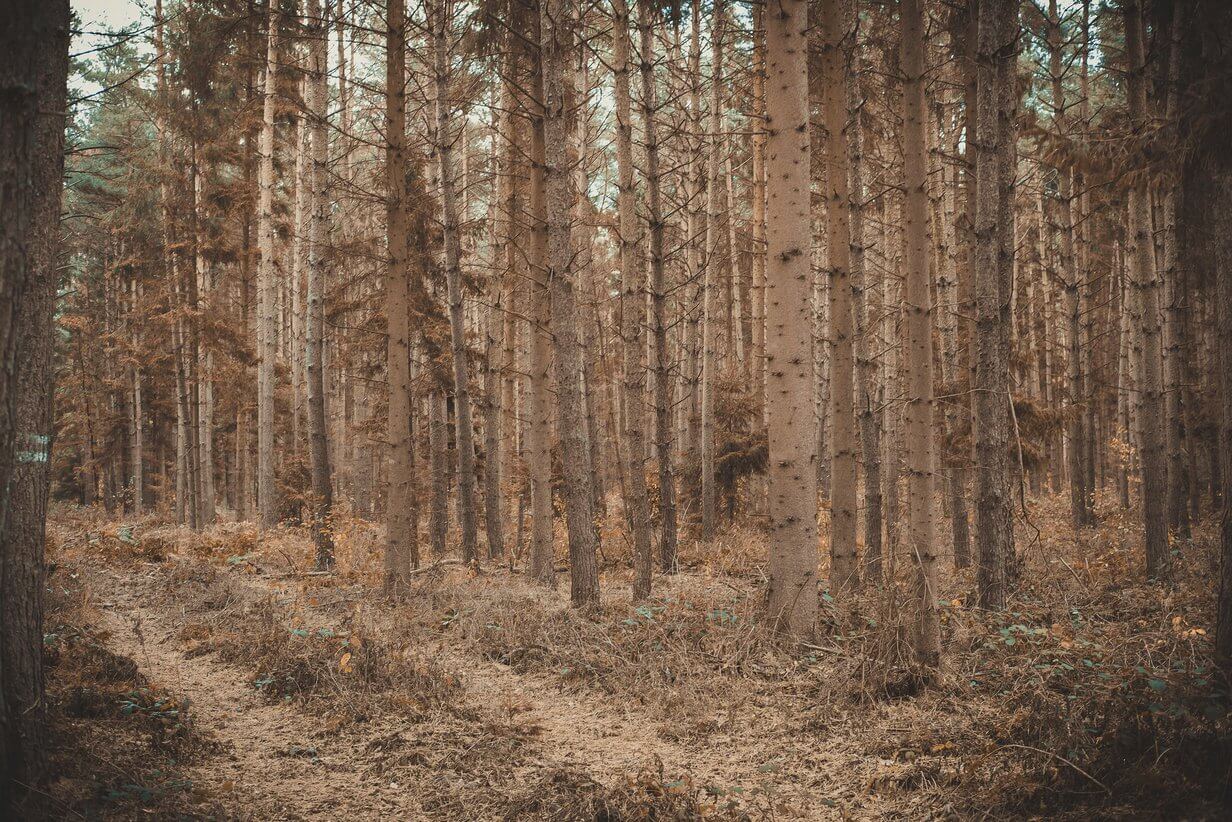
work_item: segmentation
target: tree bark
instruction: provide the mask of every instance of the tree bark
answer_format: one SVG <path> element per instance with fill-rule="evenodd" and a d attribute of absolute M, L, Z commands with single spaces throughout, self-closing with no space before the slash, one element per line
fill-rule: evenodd
<path fill-rule="evenodd" d="M 978 598 L 982 608 L 1004 609 L 1008 593 L 1014 549 L 1008 461 L 1011 400 L 1005 351 L 1000 343 L 1011 297 L 1000 278 L 1004 258 L 1015 252 L 1003 242 L 1004 193 L 1001 184 L 1001 169 L 1005 153 L 1012 151 L 999 124 L 1003 98 L 1000 64 L 1014 54 L 1017 34 L 1017 8 L 1014 0 L 982 0 L 978 8 L 975 218 L 975 296 L 976 300 L 975 367 L 973 390 L 973 431 L 976 458 L 975 487 L 976 522 L 975 539 L 979 547 Z"/>
<path fill-rule="evenodd" d="M 527 9 L 538 46 L 530 53 L 531 73 L 527 103 L 530 112 L 531 128 L 529 200 L 531 228 L 531 245 L 528 263 L 530 278 L 529 312 L 530 356 L 526 403 L 527 409 L 526 456 L 529 475 L 532 516 L 531 577 L 555 587 L 551 435 L 552 424 L 551 377 L 553 354 L 551 329 L 551 295 L 549 291 L 546 175 L 545 96 L 544 89 L 545 58 L 542 40 L 541 0 L 533 0 Z"/>
<path fill-rule="evenodd" d="M 857 533 L 857 445 L 854 402 L 853 318 L 850 261 L 851 254 L 849 173 L 845 140 L 847 117 L 847 72 L 843 42 L 845 27 L 840 0 L 823 0 L 819 31 L 822 46 L 823 106 L 826 135 L 826 186 L 827 244 L 832 352 L 829 365 L 831 472 L 831 585 L 835 591 L 857 590 L 860 584 L 856 539 Z"/>
<path fill-rule="evenodd" d="M 541 40 L 544 92 L 544 184 L 547 237 L 547 279 L 551 287 L 551 329 L 553 334 L 564 502 L 569 547 L 571 603 L 576 607 L 590 607 L 599 603 L 599 585 L 593 503 L 588 473 L 588 450 L 582 377 L 582 347 L 579 339 L 571 224 L 575 193 L 567 150 L 572 117 L 568 99 L 566 73 L 576 44 L 574 8 L 567 0 L 543 0 L 541 7 Z"/>
<path fill-rule="evenodd" d="M 405 0 L 388 0 L 386 24 L 386 147 L 385 156 L 388 187 L 386 202 L 387 238 L 388 247 L 385 274 L 385 310 L 387 326 L 387 349 L 386 356 L 388 389 L 387 440 L 389 463 L 385 505 L 387 533 L 383 559 L 385 588 L 390 594 L 404 591 L 412 565 L 418 566 L 416 526 L 411 499 L 413 495 L 413 441 L 411 425 L 410 362 L 410 282 L 409 237 L 405 105 Z"/>
<path fill-rule="evenodd" d="M 810 265 L 807 243 L 810 236 L 809 158 L 810 154 L 807 82 L 807 4 L 801 0 L 786 0 L 769 8 L 766 18 L 767 110 L 767 388 L 769 424 L 769 510 L 770 514 L 769 613 L 778 630 L 801 637 L 812 631 L 817 605 L 817 520 L 816 477 L 817 445 L 813 435 L 811 319 L 809 315 Z"/>
<path fill-rule="evenodd" d="M 53 322 L 60 268 L 60 212 L 64 156 L 70 16 L 67 0 L 22 1 L 14 13 L 25 25 L 0 27 L 0 175 L 6 183 L 0 190 L 0 299 L 0 487 L 0 674 L 0 808 L 21 817 L 18 805 L 28 786 L 38 786 L 43 777 L 46 712 L 43 690 L 43 641 L 42 604 L 45 570 L 44 541 L 53 423 Z"/>
<path fill-rule="evenodd" d="M 478 561 L 474 434 L 463 307 L 461 259 L 456 182 L 453 158 L 454 132 L 450 86 L 448 37 L 450 29 L 446 2 L 433 5 L 432 17 L 435 85 L 436 153 L 438 158 L 445 253 L 445 271 L 449 309 L 451 351 L 453 365 L 454 400 L 458 485 L 458 510 L 464 562 Z"/>
<path fill-rule="evenodd" d="M 1164 410 L 1159 309 L 1159 284 L 1154 254 L 1146 179 L 1142 177 L 1129 190 L 1129 270 L 1130 292 L 1137 325 L 1134 329 L 1134 345 L 1141 382 L 1137 389 L 1140 406 L 1139 428 L 1142 439 L 1142 498 L 1146 553 L 1146 569 L 1149 576 L 1165 579 L 1168 575 L 1170 562 L 1167 513 L 1167 467 L 1163 436 Z M 1149 128 L 1146 95 L 1145 60 L 1140 3 L 1136 0 L 1128 0 L 1124 5 L 1126 48 L 1130 66 L 1127 82 L 1129 116 L 1137 132 Z"/>
<path fill-rule="evenodd" d="M 324 293 L 326 276 L 325 243 L 329 234 L 330 208 L 326 187 L 328 155 L 327 68 L 326 50 L 329 30 L 327 19 L 322 13 L 320 0 L 309 0 L 307 10 L 313 32 L 310 41 L 310 72 L 307 79 L 309 116 L 311 124 L 310 219 L 306 298 L 307 307 L 304 349 L 310 459 L 314 508 L 312 523 L 318 570 L 331 569 L 335 563 L 332 530 L 333 490 L 327 436 L 322 350 L 324 341 Z"/>
<path fill-rule="evenodd" d="M 277 353 L 276 319 L 278 282 L 275 255 L 276 235 L 273 210 L 274 185 L 275 115 L 277 103 L 278 35 L 279 23 L 278 2 L 269 2 L 268 25 L 268 44 L 264 85 L 264 102 L 260 144 L 258 227 L 260 254 L 258 274 L 258 309 L 257 484 L 259 526 L 269 529 L 278 523 L 274 463 L 276 365 Z"/>
<path fill-rule="evenodd" d="M 658 132 L 658 106 L 654 73 L 653 13 L 648 0 L 639 0 L 638 7 L 640 32 L 642 109 L 646 164 L 647 207 L 650 232 L 650 281 L 653 335 L 655 444 L 658 463 L 659 501 L 661 524 L 659 559 L 664 573 L 675 573 L 677 569 L 677 517 L 671 417 L 671 368 L 668 342 L 667 295 Z"/>
<path fill-rule="evenodd" d="M 917 661 L 930 670 L 940 666 L 940 629 L 935 530 L 933 408 L 933 358 L 929 264 L 927 169 L 927 144 L 925 136 L 925 33 L 921 0 L 903 0 L 901 6 L 902 24 L 900 61 L 903 74 L 903 126 L 905 246 L 905 300 L 908 371 L 905 423 L 910 519 L 907 532 L 907 547 L 917 571 L 915 645 Z"/>
<path fill-rule="evenodd" d="M 632 594 L 635 601 L 650 596 L 652 572 L 652 553 L 644 459 L 646 450 L 644 433 L 645 373 L 642 364 L 645 293 L 645 276 L 639 269 L 637 247 L 640 236 L 638 223 L 633 161 L 632 112 L 630 90 L 629 10 L 625 0 L 612 0 L 613 65 L 616 121 L 616 145 L 621 284 L 622 379 L 624 391 L 625 412 L 622 416 L 626 481 L 625 495 L 626 517 L 632 531 L 634 576 Z"/>

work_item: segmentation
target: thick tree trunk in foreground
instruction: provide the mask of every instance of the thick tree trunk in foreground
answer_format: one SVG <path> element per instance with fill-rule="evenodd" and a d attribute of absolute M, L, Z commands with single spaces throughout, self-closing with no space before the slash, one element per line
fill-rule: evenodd
<path fill-rule="evenodd" d="M 0 191 L 0 295 L 0 501 L 0 811 L 14 808 L 27 787 L 41 782 L 46 715 L 43 694 L 43 635 L 44 539 L 53 417 L 52 323 L 59 278 L 61 199 L 69 40 L 69 8 L 66 0 L 19 2 L 15 15 L 27 25 L 10 27 L 8 19 L 0 23 L 0 176 L 5 182 Z"/>
<path fill-rule="evenodd" d="M 770 516 L 769 615 L 779 630 L 802 637 L 812 631 L 817 605 L 817 523 L 816 474 L 817 444 L 814 436 L 812 392 L 812 347 L 809 305 L 810 277 L 809 120 L 807 104 L 807 4 L 801 0 L 784 0 L 766 13 L 768 205 L 767 212 L 767 391 L 769 426 L 769 510 Z"/>

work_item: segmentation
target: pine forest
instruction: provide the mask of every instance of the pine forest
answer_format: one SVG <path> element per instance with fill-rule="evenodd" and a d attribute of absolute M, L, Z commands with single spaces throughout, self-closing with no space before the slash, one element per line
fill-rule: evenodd
<path fill-rule="evenodd" d="M 478 820 L 1225 819 L 1232 815 L 1232 4 L 1224 0 L 70 0 L 0 0 L 0 816 L 12 819 Z"/>

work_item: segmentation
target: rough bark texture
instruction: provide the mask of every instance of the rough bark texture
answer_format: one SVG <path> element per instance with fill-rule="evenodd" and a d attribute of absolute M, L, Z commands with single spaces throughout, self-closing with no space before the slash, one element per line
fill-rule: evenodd
<path fill-rule="evenodd" d="M 637 600 L 649 596 L 651 588 L 652 552 L 644 463 L 645 451 L 644 421 L 645 373 L 642 364 L 645 295 L 643 289 L 646 280 L 639 269 L 637 247 L 639 235 L 633 161 L 632 114 L 630 90 L 629 10 L 625 0 L 615 0 L 612 4 L 613 26 L 613 63 L 616 121 L 616 145 L 621 282 L 622 376 L 625 410 L 622 416 L 626 481 L 625 495 L 626 517 L 632 531 L 634 575 L 633 598 Z"/>
<path fill-rule="evenodd" d="M 264 102 L 260 146 L 258 217 L 259 261 L 257 292 L 258 380 L 257 403 L 257 496 L 259 525 L 265 529 L 277 524 L 277 505 L 274 470 L 274 428 L 277 346 L 276 323 L 278 281 L 275 254 L 276 230 L 273 211 L 275 130 L 274 123 L 277 100 L 276 80 L 279 49 L 279 24 L 278 3 L 269 2 L 268 39 L 264 86 Z"/>
<path fill-rule="evenodd" d="M 312 523 L 318 569 L 332 568 L 334 564 L 332 530 L 333 493 L 326 430 L 326 413 L 323 369 L 324 317 L 324 297 L 326 274 L 325 245 L 329 233 L 330 209 L 326 188 L 328 154 L 327 89 L 327 57 L 328 22 L 321 14 L 320 0 L 309 0 L 308 15 L 315 30 L 311 42 L 308 109 L 311 120 L 311 163 L 310 182 L 311 200 L 306 299 L 307 306 L 304 350 L 310 457 L 314 511 Z"/>
<path fill-rule="evenodd" d="M 547 204 L 545 165 L 546 150 L 544 97 L 544 54 L 541 46 L 529 55 L 531 64 L 530 95 L 527 104 L 530 110 L 531 130 L 529 198 L 531 229 L 531 245 L 528 263 L 530 279 L 529 312 L 530 353 L 526 403 L 527 407 L 526 456 L 529 474 L 532 517 L 531 576 L 549 585 L 555 586 L 551 439 L 552 419 L 551 374 L 553 363 L 552 336 L 549 327 L 551 320 L 551 295 L 549 290 Z M 539 33 L 542 27 L 538 2 L 529 7 L 537 42 L 542 39 Z"/>
<path fill-rule="evenodd" d="M 720 196 L 727 190 L 720 179 L 722 138 L 723 72 L 723 53 L 724 19 L 723 0 L 714 0 L 712 7 L 711 52 L 711 87 L 708 169 L 707 178 L 705 242 L 703 289 L 700 458 L 701 474 L 701 539 L 708 542 L 714 538 L 716 525 L 715 457 L 716 453 L 715 404 L 718 370 L 717 336 L 720 321 L 718 300 L 721 289 L 725 288 L 730 278 L 730 252 L 728 238 L 723 222 L 727 212 Z"/>
<path fill-rule="evenodd" d="M 409 237 L 405 105 L 405 0 L 388 0 L 386 25 L 386 177 L 388 185 L 386 209 L 388 247 L 385 276 L 385 310 L 387 326 L 387 379 L 389 392 L 386 436 L 389 450 L 388 478 L 385 503 L 387 533 L 384 554 L 385 589 L 393 593 L 404 589 L 412 564 L 418 565 L 416 527 L 411 500 L 413 493 L 413 442 L 411 424 L 410 363 L 410 264 L 408 246 Z"/>
<path fill-rule="evenodd" d="M 53 418 L 52 320 L 59 278 L 61 197 L 69 40 L 69 9 L 67 0 L 20 2 L 12 12 L 0 12 L 0 177 L 6 182 L 0 189 L 0 295 L 0 468 L 0 528 L 0 812 L 8 810 L 19 818 L 18 804 L 26 789 L 41 782 L 46 714 L 43 697 L 43 625 L 44 535 Z"/>
<path fill-rule="evenodd" d="M 850 232 L 850 196 L 845 135 L 847 119 L 847 71 L 843 41 L 845 28 L 840 0 L 823 0 L 819 28 L 822 51 L 823 110 L 826 133 L 826 186 L 827 244 L 832 354 L 829 363 L 830 428 L 829 435 L 832 459 L 830 497 L 831 503 L 830 585 L 837 591 L 858 589 L 860 582 L 857 548 L 857 445 L 854 400 L 854 377 L 852 285 L 850 274 L 851 241 Z"/>
<path fill-rule="evenodd" d="M 544 86 L 545 185 L 547 226 L 547 277 L 551 287 L 551 324 L 554 347 L 564 504 L 569 546 L 571 603 L 577 608 L 598 605 L 599 587 L 593 503 L 588 472 L 588 449 L 582 379 L 582 347 L 579 340 L 578 315 L 572 259 L 571 216 L 576 195 L 568 163 L 567 148 L 572 119 L 566 86 L 566 74 L 576 42 L 574 8 L 567 0 L 543 0 L 541 21 Z"/>
<path fill-rule="evenodd" d="M 641 79 L 643 128 L 646 163 L 647 208 L 650 232 L 650 280 L 653 339 L 655 446 L 658 461 L 659 501 L 661 528 L 659 557 L 662 569 L 669 574 L 677 571 L 677 518 L 671 418 L 671 364 L 668 344 L 667 293 L 657 117 L 658 104 L 655 86 L 652 11 L 649 0 L 638 0 L 641 55 Z"/>
<path fill-rule="evenodd" d="M 814 437 L 812 391 L 812 346 L 809 315 L 810 265 L 807 243 L 809 236 L 809 121 L 807 105 L 807 4 L 801 0 L 785 0 L 766 9 L 768 230 L 767 235 L 767 390 L 769 425 L 769 485 L 770 543 L 768 604 L 771 618 L 780 631 L 800 636 L 812 631 L 817 605 L 816 441 Z"/>
<path fill-rule="evenodd" d="M 1159 284 L 1155 262 L 1146 178 L 1142 176 L 1129 190 L 1128 259 L 1130 295 L 1138 327 L 1132 329 L 1140 383 L 1138 387 L 1139 427 L 1141 438 L 1142 501 L 1145 535 L 1147 574 L 1159 578 L 1169 576 L 1169 552 L 1167 510 L 1167 467 L 1164 446 L 1163 389 L 1161 361 L 1161 327 L 1159 315 Z M 1138 130 L 1150 128 L 1146 104 L 1146 69 L 1140 4 L 1134 0 L 1124 3 L 1126 47 L 1130 62 L 1127 86 L 1130 119 Z"/>
<path fill-rule="evenodd" d="M 766 85 L 764 7 L 761 3 L 752 6 L 753 33 L 753 75 L 752 79 L 753 109 L 749 124 L 751 131 L 751 188 L 752 282 L 751 286 L 752 314 L 752 371 L 754 396 L 764 415 L 766 406 L 765 351 L 765 290 L 767 257 L 766 250 L 766 153 L 765 106 Z"/>
<path fill-rule="evenodd" d="M 448 301 L 453 377 L 458 486 L 458 512 L 464 562 L 472 562 L 478 559 L 474 435 L 463 309 L 460 230 L 458 215 L 458 198 L 453 157 L 454 135 L 449 72 L 449 22 L 446 2 L 432 8 L 435 87 L 436 151 L 439 167 L 441 205 L 445 252 L 445 271 Z"/>
<path fill-rule="evenodd" d="M 929 268 L 928 210 L 925 122 L 925 35 L 921 0 L 903 0 L 900 60 L 904 76 L 903 91 L 904 218 L 905 302 L 908 369 L 905 417 L 907 484 L 910 519 L 907 530 L 907 551 L 917 569 L 915 643 L 917 660 L 929 669 L 940 665 L 940 629 L 935 530 L 933 408 L 933 357 Z"/>
<path fill-rule="evenodd" d="M 1001 283 L 1002 258 L 1014 252 L 1002 244 L 1003 193 L 1000 186 L 1003 155 L 1010 151 L 998 122 L 1003 100 L 999 64 L 1013 54 L 1017 30 L 1016 4 L 1010 0 L 982 0 L 978 11 L 975 229 L 975 261 L 974 268 L 976 312 L 974 347 L 973 426 L 975 453 L 975 538 L 979 551 L 977 574 L 980 606 L 999 610 L 1005 605 L 1014 550 L 1008 455 L 1011 422 L 1008 365 L 1000 340 L 1011 296 Z"/>

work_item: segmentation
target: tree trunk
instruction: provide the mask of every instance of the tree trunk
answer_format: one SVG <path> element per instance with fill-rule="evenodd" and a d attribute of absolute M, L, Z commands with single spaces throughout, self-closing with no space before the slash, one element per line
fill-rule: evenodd
<path fill-rule="evenodd" d="M 667 293 L 657 117 L 658 109 L 654 72 L 653 12 L 647 0 L 638 0 L 641 55 L 641 79 L 643 130 L 645 143 L 647 204 L 650 233 L 650 280 L 653 336 L 655 441 L 658 462 L 659 500 L 661 527 L 659 558 L 663 572 L 674 573 L 677 569 L 677 521 L 671 414 L 671 366 L 668 346 Z"/>
<path fill-rule="evenodd" d="M 334 566 L 332 530 L 332 481 L 327 438 L 322 352 L 324 339 L 324 295 L 326 275 L 325 246 L 329 231 L 330 209 L 326 188 L 328 155 L 327 86 L 327 59 L 328 21 L 322 14 L 320 0 L 309 0 L 307 14 L 314 31 L 310 39 L 310 73 L 307 79 L 308 95 L 307 105 L 311 126 L 310 221 L 306 298 L 307 306 L 304 350 L 311 472 L 314 508 L 312 526 L 316 551 L 316 566 L 320 571 Z"/>
<path fill-rule="evenodd" d="M 857 533 L 857 442 L 855 430 L 852 286 L 850 274 L 850 197 L 845 133 L 847 118 L 847 75 L 849 66 L 845 65 L 843 40 L 846 28 L 840 0 L 823 0 L 819 33 L 822 48 L 823 106 L 826 135 L 826 160 L 827 244 L 832 355 L 829 362 L 831 473 L 831 559 L 830 582 L 835 591 L 856 590 L 860 584 L 856 539 Z"/>
<path fill-rule="evenodd" d="M 0 316 L 0 483 L 0 640 L 0 810 L 22 816 L 16 805 L 26 792 L 18 786 L 36 786 L 43 776 L 46 711 L 43 690 L 43 635 L 44 541 L 53 421 L 53 321 L 60 270 L 60 212 L 64 158 L 70 14 L 66 0 L 18 3 L 17 18 L 27 22 L 0 32 L 0 175 L 7 182 L 0 190 L 0 212 L 6 215 L 0 230 L 0 304 L 7 308 Z"/>
<path fill-rule="evenodd" d="M 445 271 L 449 306 L 450 336 L 453 372 L 458 485 L 458 510 L 464 562 L 470 563 L 478 560 L 477 535 L 474 435 L 463 308 L 461 257 L 457 200 L 453 163 L 454 128 L 450 92 L 448 35 L 451 30 L 446 3 L 439 3 L 432 7 L 435 80 L 436 133 L 445 252 Z"/>
<path fill-rule="evenodd" d="M 728 236 L 722 221 L 727 215 L 721 196 L 726 190 L 720 181 L 722 136 L 724 8 L 722 0 L 714 0 L 712 8 L 711 55 L 711 86 L 708 173 L 707 186 L 703 296 L 702 391 L 700 459 L 701 473 L 701 539 L 708 542 L 715 537 L 716 519 L 715 465 L 716 436 L 714 414 L 718 358 L 717 341 L 719 292 L 729 282 L 731 269 Z"/>
<path fill-rule="evenodd" d="M 258 273 L 258 305 L 257 486 L 259 526 L 269 529 L 278 523 L 274 468 L 275 406 L 277 340 L 275 327 L 278 283 L 275 254 L 276 230 L 273 211 L 275 130 L 274 123 L 277 101 L 278 35 L 279 23 L 278 2 L 269 2 L 268 45 L 264 84 L 264 104 L 260 143 L 258 226 L 260 258 Z"/>
<path fill-rule="evenodd" d="M 549 327 L 551 320 L 551 296 L 549 290 L 547 204 L 545 168 L 546 158 L 544 92 L 545 55 L 541 46 L 529 54 L 531 63 L 530 94 L 527 103 L 530 110 L 531 129 L 529 201 L 532 232 L 528 265 L 530 276 L 529 312 L 530 354 L 527 406 L 526 455 L 530 483 L 532 518 L 531 577 L 555 587 L 551 435 L 552 424 L 551 405 L 552 337 Z M 529 8 L 537 43 L 542 43 L 540 9 L 537 0 Z"/>
<path fill-rule="evenodd" d="M 847 88 L 847 114 L 850 130 L 846 144 L 847 160 L 850 185 L 850 271 L 854 308 L 854 353 L 857 381 L 856 412 L 859 429 L 864 473 L 864 522 L 865 574 L 874 581 L 880 581 L 882 558 L 882 502 L 879 416 L 876 407 L 879 403 L 876 394 L 878 363 L 871 346 L 874 317 L 870 311 L 865 256 L 864 231 L 863 133 L 861 120 L 862 98 L 859 83 L 861 71 L 860 44 L 854 41 L 851 46 L 851 79 Z M 856 9 L 856 0 L 847 0 L 847 22 L 852 24 Z"/>
<path fill-rule="evenodd" d="M 1167 467 L 1163 436 L 1164 411 L 1159 310 L 1159 285 L 1153 248 L 1146 179 L 1142 179 L 1131 187 L 1129 193 L 1129 268 L 1130 292 L 1137 324 L 1133 331 L 1141 381 L 1137 394 L 1140 404 L 1140 430 L 1142 438 L 1142 497 L 1146 552 L 1146 569 L 1149 576 L 1163 579 L 1169 575 L 1169 549 L 1167 511 Z M 1145 58 L 1140 4 L 1135 0 L 1127 0 L 1124 7 L 1127 52 L 1130 66 L 1127 82 L 1129 117 L 1137 131 L 1149 127 L 1146 100 Z"/>
<path fill-rule="evenodd" d="M 576 607 L 590 607 L 599 603 L 599 586 L 593 504 L 588 473 L 585 409 L 582 380 L 582 348 L 579 338 L 571 227 L 575 196 L 567 149 L 573 113 L 569 107 L 566 73 L 576 44 L 574 8 L 567 0 L 544 0 L 541 6 L 541 42 L 544 95 L 544 184 L 547 237 L 547 280 L 551 286 L 551 325 L 554 347 L 564 503 L 569 545 L 571 602 Z"/>
<path fill-rule="evenodd" d="M 807 102 L 807 4 L 801 0 L 786 0 L 772 9 L 766 20 L 768 201 L 767 216 L 767 387 L 769 426 L 769 510 L 770 514 L 769 613 L 778 630 L 802 637 L 812 631 L 817 605 L 817 555 L 816 444 L 812 428 L 812 352 L 809 309 L 810 258 L 806 244 L 810 236 L 809 159 L 809 120 Z"/>
<path fill-rule="evenodd" d="M 384 555 L 385 589 L 391 593 L 404 591 L 412 564 L 418 566 L 416 524 L 412 512 L 414 443 L 411 426 L 410 326 L 409 322 L 411 278 L 409 243 L 405 105 L 405 0 L 388 0 L 386 27 L 386 178 L 388 182 L 386 205 L 388 254 L 385 275 L 385 310 L 387 325 L 387 381 L 389 390 L 387 436 L 390 461 L 385 501 L 387 533 Z"/>
<path fill-rule="evenodd" d="M 432 486 L 429 519 L 429 535 L 433 559 L 439 560 L 445 556 L 447 547 L 449 487 L 451 474 L 448 450 L 448 400 L 443 390 L 436 386 L 428 395 L 428 439 Z M 426 369 L 430 380 L 438 380 L 430 365 Z"/>
<path fill-rule="evenodd" d="M 639 234 L 633 160 L 632 116 L 630 90 L 629 10 L 625 0 L 612 0 L 613 65 L 616 121 L 616 144 L 621 283 L 622 378 L 626 411 L 622 416 L 626 481 L 625 496 L 626 518 L 632 531 L 634 575 L 633 598 L 638 601 L 651 595 L 652 553 L 644 461 L 645 449 L 643 422 L 645 375 L 642 362 L 645 296 L 644 291 L 645 278 L 639 270 L 637 249 Z"/>
<path fill-rule="evenodd" d="M 975 539 L 979 547 L 978 596 L 981 607 L 998 610 L 1006 606 L 1014 548 L 1009 476 L 1010 398 L 1006 356 L 1000 341 L 1010 300 L 1008 290 L 1002 287 L 1001 268 L 1007 256 L 1012 258 L 1015 249 L 1004 242 L 1001 172 L 1004 155 L 1012 151 L 999 124 L 1003 99 L 1000 64 L 1014 54 L 1017 31 L 1017 4 L 1011 0 L 983 0 L 978 6 L 978 65 L 974 271 L 976 304 L 975 367 L 973 390 L 973 432 L 976 456 L 975 487 L 976 520 Z"/>
<path fill-rule="evenodd" d="M 907 550 L 917 568 L 915 646 L 917 661 L 930 670 L 940 666 L 940 629 L 935 530 L 933 408 L 933 357 L 929 268 L 928 207 L 925 123 L 925 33 L 921 0 L 905 0 L 901 5 L 902 23 L 900 60 L 903 73 L 903 126 L 905 246 L 905 300 L 908 370 L 905 424 L 910 519 L 907 532 Z"/>
<path fill-rule="evenodd" d="M 752 381 L 755 400 L 764 419 L 766 404 L 766 369 L 765 354 L 766 332 L 765 320 L 766 244 L 766 87 L 764 8 L 763 4 L 754 4 L 752 8 L 753 36 L 753 75 L 752 79 L 753 111 L 749 125 L 751 132 L 751 184 L 752 286 Z"/>

